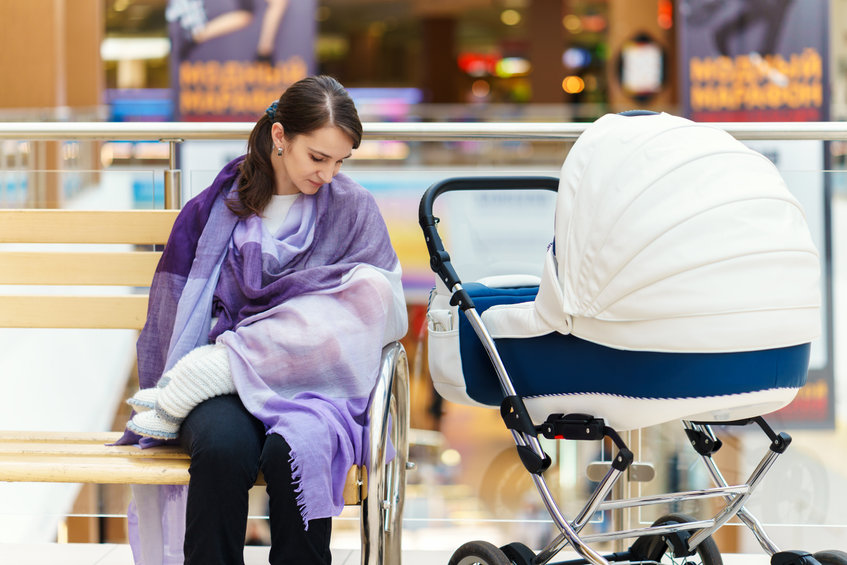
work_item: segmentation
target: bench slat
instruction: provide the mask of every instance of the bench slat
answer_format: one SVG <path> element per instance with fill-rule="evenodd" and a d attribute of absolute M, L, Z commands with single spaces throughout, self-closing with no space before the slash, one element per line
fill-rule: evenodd
<path fill-rule="evenodd" d="M 107 444 L 115 442 L 123 435 L 119 432 L 103 432 L 99 433 L 79 432 L 4 431 L 0 433 L 0 475 L 3 481 L 117 484 L 189 484 L 189 456 L 178 446 L 161 446 L 141 449 L 136 446 L 112 446 Z M 348 473 L 343 495 L 346 505 L 356 505 L 362 502 L 362 494 L 367 492 L 367 471 L 365 467 L 352 466 Z M 256 484 L 264 485 L 264 478 L 260 475 Z"/>
<path fill-rule="evenodd" d="M 4 455 L 0 456 L 0 475 L 5 481 L 117 484 L 189 484 L 188 460 L 174 459 L 150 459 L 130 457 L 92 457 L 21 455 Z"/>
<path fill-rule="evenodd" d="M 97 296 L 47 296 L 25 295 L 27 296 L 0 296 L 0 327 L 13 328 L 90 328 L 113 329 L 141 329 L 145 323 L 148 299 L 147 295 Z"/>
<path fill-rule="evenodd" d="M 146 287 L 150 285 L 155 268 L 161 256 L 161 252 L 95 252 L 91 253 L 69 252 L 34 252 L 10 251 L 0 253 L 0 284 L 41 285 L 108 285 Z"/>
<path fill-rule="evenodd" d="M 7 442 L 74 443 L 103 444 L 110 444 L 119 440 L 123 434 L 122 432 L 93 432 L 59 431 L 3 430 L 0 433 L 0 443 Z"/>
<path fill-rule="evenodd" d="M 79 442 L 65 444 L 54 442 L 24 442 L 0 441 L 0 456 L 25 455 L 65 456 L 84 457 L 124 457 L 150 459 L 176 459 L 189 460 L 188 456 L 179 446 L 169 446 L 153 447 L 145 449 L 130 445 L 112 446 L 104 444 Z"/>
<path fill-rule="evenodd" d="M 119 243 L 142 244 L 164 244 L 167 240 L 178 210 L 154 210 L 90 211 L 33 209 L 29 210 L 13 209 L 15 210 L 0 210 L 0 242 L 13 243 Z"/>

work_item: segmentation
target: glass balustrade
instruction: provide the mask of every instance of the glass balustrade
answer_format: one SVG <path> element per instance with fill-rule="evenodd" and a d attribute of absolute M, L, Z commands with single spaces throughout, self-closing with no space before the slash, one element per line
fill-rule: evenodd
<path fill-rule="evenodd" d="M 411 327 L 404 341 L 410 361 L 411 410 L 410 457 L 417 467 L 407 474 L 403 547 L 451 550 L 472 539 L 484 539 L 499 545 L 518 540 L 538 549 L 555 536 L 554 527 L 497 411 L 446 402 L 435 393 L 428 375 L 425 321 L 426 300 L 434 282 L 417 220 L 418 202 L 423 191 L 434 182 L 452 176 L 557 175 L 572 140 L 376 140 L 342 169 L 375 194 L 404 267 Z M 773 427 L 790 432 L 795 441 L 748 504 L 777 544 L 785 548 L 836 549 L 847 536 L 847 471 L 845 380 L 833 352 L 846 350 L 844 261 L 847 244 L 847 171 L 822 168 L 824 148 L 803 146 L 817 141 L 781 141 L 777 153 L 763 152 L 771 158 L 808 152 L 809 160 L 781 164 L 783 175 L 805 208 L 814 237 L 822 253 L 825 322 L 823 336 L 813 348 L 810 386 L 799 393 L 804 409 L 775 415 Z M 99 431 L 122 429 L 129 413 L 122 401 L 134 391 L 134 331 L 0 329 L 0 429 L 49 429 Z M 164 207 L 164 171 L 170 167 L 167 144 L 139 141 L 34 141 L 0 140 L 0 208 L 147 209 Z M 552 234 L 552 196 L 515 193 L 492 199 L 482 194 L 450 194 L 435 212 L 443 220 L 444 236 L 462 280 L 473 280 L 492 267 L 502 272 L 538 269 Z M 126 487 L 0 483 L 0 544 L 61 540 L 126 542 Z M 644 496 L 713 486 L 677 422 L 628 433 L 637 463 L 655 470 L 624 481 L 616 496 Z M 602 443 L 542 441 L 554 463 L 545 476 L 569 518 L 581 509 L 593 485 L 589 472 L 610 456 Z M 221 165 L 244 150 L 239 141 L 189 141 L 179 149 L 183 202 L 207 186 Z M 725 445 L 717 457 L 728 481 L 741 480 L 754 468 L 766 448 L 759 433 L 715 427 Z M 621 512 L 605 511 L 592 517 L 586 532 L 604 532 L 617 520 L 630 527 L 647 524 L 671 510 L 696 515 L 715 510 L 714 499 Z M 724 552 L 759 552 L 755 538 L 735 519 L 715 539 Z M 358 508 L 348 507 L 332 532 L 337 546 L 359 547 Z M 269 543 L 262 491 L 255 489 L 249 533 L 256 542 Z M 45 152 L 54 155 L 55 168 L 38 165 Z M 110 292 L 82 287 L 77 292 Z"/>

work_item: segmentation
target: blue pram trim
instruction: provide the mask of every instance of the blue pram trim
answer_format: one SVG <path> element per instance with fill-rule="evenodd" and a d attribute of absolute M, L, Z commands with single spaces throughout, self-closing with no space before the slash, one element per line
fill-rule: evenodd
<path fill-rule="evenodd" d="M 604 346 L 569 335 L 553 333 L 539 337 L 522 339 L 496 339 L 497 348 L 519 396 L 528 397 L 564 394 L 596 393 L 630 397 L 663 399 L 719 396 L 781 388 L 798 388 L 805 383 L 809 359 L 810 344 L 758 351 L 722 353 L 673 353 L 621 350 Z M 499 405 L 502 397 L 498 379 L 485 351 L 465 315 L 461 313 L 459 318 L 459 338 L 463 372 L 468 396 L 477 402 L 494 406 Z M 493 305 L 533 301 L 538 287 L 508 288 L 490 288 L 478 283 L 469 283 L 464 286 L 480 314 Z"/>

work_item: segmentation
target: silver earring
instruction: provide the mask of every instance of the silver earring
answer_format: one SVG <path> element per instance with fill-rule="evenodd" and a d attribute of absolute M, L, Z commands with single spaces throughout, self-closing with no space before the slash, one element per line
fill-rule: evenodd
<path fill-rule="evenodd" d="M 283 150 L 284 149 L 280 146 L 281 147 L 277 147 L 277 154 L 278 156 L 282 156 Z"/>

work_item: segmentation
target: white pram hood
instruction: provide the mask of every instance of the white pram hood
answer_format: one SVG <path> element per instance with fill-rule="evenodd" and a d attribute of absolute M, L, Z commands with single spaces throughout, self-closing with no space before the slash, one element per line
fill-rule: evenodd
<path fill-rule="evenodd" d="M 640 116 L 606 115 L 587 128 L 570 151 L 561 170 L 555 222 L 555 252 L 549 250 L 537 299 L 532 303 L 491 307 L 482 316 L 493 337 L 528 337 L 559 331 L 619 349 L 688 352 L 721 352 L 758 350 L 807 343 L 820 333 L 819 259 L 800 206 L 772 163 L 722 130 L 666 114 Z"/>

